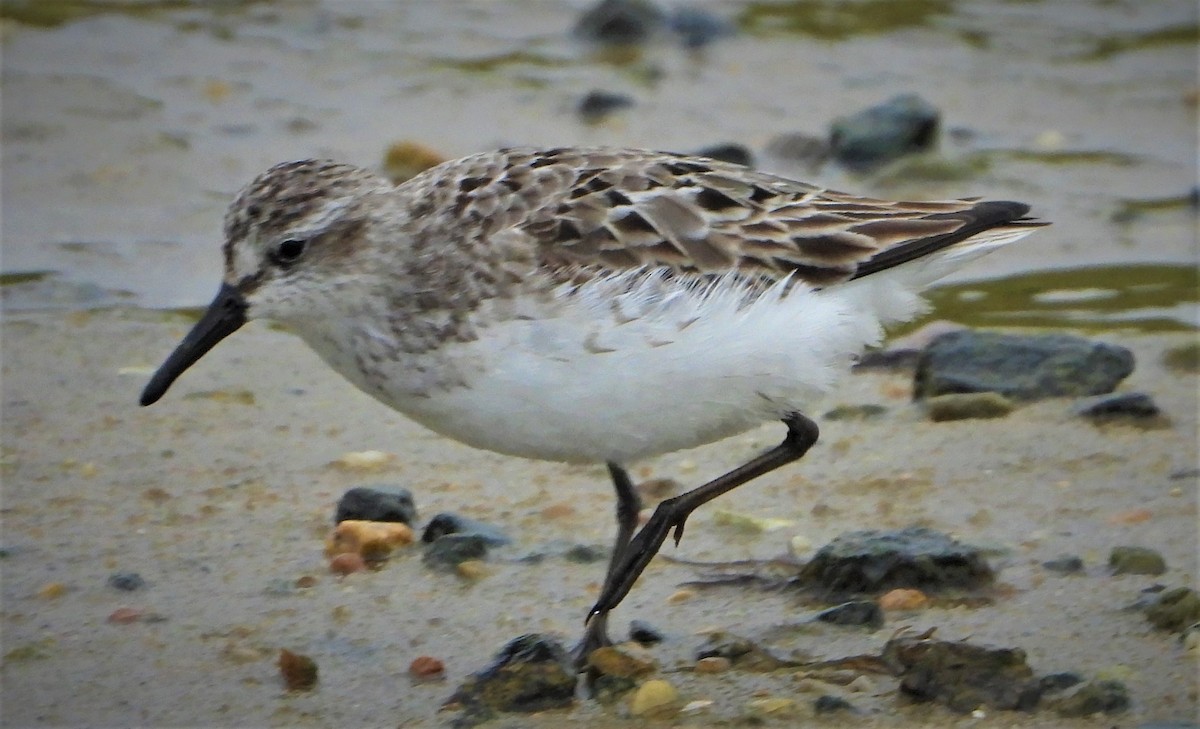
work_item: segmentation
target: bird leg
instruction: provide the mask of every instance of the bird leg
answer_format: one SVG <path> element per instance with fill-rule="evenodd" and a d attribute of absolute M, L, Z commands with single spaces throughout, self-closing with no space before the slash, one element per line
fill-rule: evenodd
<path fill-rule="evenodd" d="M 618 495 L 618 541 L 599 597 L 589 614 L 587 628 L 582 646 L 602 638 L 607 642 L 604 629 L 608 613 L 623 600 L 672 530 L 676 546 L 681 539 L 686 519 L 697 508 L 711 500 L 751 480 L 801 458 L 819 438 L 819 428 L 813 421 L 799 413 L 792 413 L 782 420 L 789 430 L 782 443 L 733 470 L 693 490 L 661 502 L 647 523 L 630 540 L 627 531 L 632 529 L 636 517 L 622 521 L 622 510 L 638 504 L 635 493 L 632 499 L 622 492 L 622 483 L 610 463 Z"/>
<path fill-rule="evenodd" d="M 635 530 L 642 503 L 631 479 L 623 467 L 610 461 L 607 465 L 612 479 L 617 499 L 616 510 L 617 532 L 605 579 L 605 585 L 611 581 Z M 595 616 L 588 621 L 583 638 L 574 650 L 575 662 L 578 667 L 583 667 L 586 663 L 588 655 L 597 648 L 612 644 L 607 634 L 607 614 Z"/>

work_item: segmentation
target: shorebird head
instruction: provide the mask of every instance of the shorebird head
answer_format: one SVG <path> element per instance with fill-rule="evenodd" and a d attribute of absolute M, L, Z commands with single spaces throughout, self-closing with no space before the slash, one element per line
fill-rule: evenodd
<path fill-rule="evenodd" d="M 364 169 L 327 160 L 303 160 L 275 165 L 252 181 L 231 204 L 225 218 L 225 272 L 222 285 L 206 312 L 152 377 L 139 399 L 143 406 L 156 402 L 183 372 L 220 341 L 252 319 L 263 318 L 285 321 L 303 315 L 328 297 L 327 293 L 342 277 L 363 272 L 363 263 L 354 263 L 364 250 L 360 242 L 369 223 L 372 198 L 392 188 L 390 182 Z"/>

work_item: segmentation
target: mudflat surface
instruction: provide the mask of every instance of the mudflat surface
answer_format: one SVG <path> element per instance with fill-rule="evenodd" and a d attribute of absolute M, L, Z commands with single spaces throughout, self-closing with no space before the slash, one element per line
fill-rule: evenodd
<path fill-rule="evenodd" d="M 607 546 L 612 534 L 612 496 L 603 469 L 523 461 L 472 450 L 428 433 L 354 390 L 290 335 L 256 324 L 222 344 L 151 410 L 133 406 L 147 373 L 187 322 L 131 309 L 70 315 L 27 313 L 4 318 L 4 444 L 3 721 L 10 726 L 108 726 L 417 725 L 447 720 L 436 709 L 466 675 L 483 667 L 504 643 L 522 633 L 551 631 L 574 642 L 604 568 L 551 556 L 534 565 L 517 558 L 574 544 Z M 1105 339 L 1133 348 L 1139 363 L 1125 387 L 1150 393 L 1170 416 L 1166 427 L 1096 426 L 1072 416 L 1064 399 L 1025 405 L 1004 419 L 934 424 L 908 398 L 910 377 L 900 374 L 852 374 L 814 413 L 842 404 L 877 403 L 890 409 L 875 421 L 822 421 L 822 440 L 802 462 L 731 493 L 695 514 L 674 557 L 710 563 L 783 557 L 795 536 L 817 548 L 844 531 L 924 524 L 993 549 L 1000 585 L 987 605 L 942 605 L 893 615 L 879 632 L 796 626 L 820 607 L 790 592 L 743 586 L 696 588 L 691 599 L 672 598 L 686 581 L 752 569 L 745 565 L 703 568 L 658 558 L 613 618 L 613 634 L 623 635 L 629 619 L 645 619 L 669 636 L 653 653 L 687 700 L 714 700 L 709 711 L 677 722 L 698 726 L 741 715 L 754 696 L 816 698 L 797 692 L 794 672 L 699 675 L 671 670 L 690 663 L 705 629 L 719 628 L 763 639 L 775 649 L 816 660 L 876 652 L 898 628 L 938 628 L 939 637 L 1024 648 L 1035 671 L 1114 676 L 1128 683 L 1135 703 L 1130 712 L 1077 725 L 1129 726 L 1196 716 L 1195 654 L 1127 608 L 1147 587 L 1196 585 L 1197 378 L 1162 368 L 1160 354 L 1191 335 L 1113 335 Z M 368 482 L 401 485 L 413 490 L 423 520 L 448 509 L 500 525 L 517 543 L 490 556 L 483 579 L 469 580 L 425 569 L 417 546 L 402 550 L 381 570 L 339 578 L 328 574 L 321 544 L 343 489 Z M 891 679 L 875 676 L 868 691 L 849 695 L 864 726 L 1064 726 L 1054 714 L 993 713 L 981 721 L 934 707 L 905 707 Z M 781 428 L 768 426 L 722 443 L 638 464 L 635 478 L 672 478 L 690 486 L 776 442 Z M 1130 544 L 1158 549 L 1170 568 L 1161 576 L 1111 576 L 1105 562 L 1112 546 Z M 523 726 L 622 724 L 627 708 L 582 701 L 574 711 L 513 719 Z M 274 663 L 281 647 L 313 656 L 320 666 L 320 685 L 311 693 L 286 693 Z M 785 527 L 752 536 L 714 522 L 717 509 L 787 520 Z M 395 455 L 379 472 L 348 471 L 329 465 L 347 453 L 372 449 Z M 447 681 L 414 685 L 407 665 L 420 654 L 446 661 Z M 1080 555 L 1087 567 L 1081 576 L 1055 576 L 1039 564 L 1062 554 Z M 122 593 L 105 584 L 110 574 L 137 571 L 148 586 Z M 106 622 L 122 606 L 144 611 L 132 625 Z M 65 591 L 53 598 L 43 591 L 57 582 Z"/>

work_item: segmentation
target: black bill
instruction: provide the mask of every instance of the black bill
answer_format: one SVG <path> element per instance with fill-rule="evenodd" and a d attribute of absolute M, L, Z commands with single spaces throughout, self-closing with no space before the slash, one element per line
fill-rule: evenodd
<path fill-rule="evenodd" d="M 246 302 L 240 293 L 230 285 L 223 284 L 216 296 L 202 317 L 155 373 L 141 395 L 140 404 L 147 407 L 161 398 L 176 378 L 219 342 L 246 323 Z"/>

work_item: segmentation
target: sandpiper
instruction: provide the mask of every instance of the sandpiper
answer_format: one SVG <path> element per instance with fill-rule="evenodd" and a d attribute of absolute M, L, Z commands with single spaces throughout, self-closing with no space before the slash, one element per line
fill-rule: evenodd
<path fill-rule="evenodd" d="M 576 653 L 582 666 L 590 650 L 608 643 L 606 622 L 670 533 L 678 544 L 688 515 L 711 499 L 803 456 L 818 438 L 818 426 L 802 412 L 864 346 L 880 341 L 883 323 L 911 319 L 922 307 L 917 291 L 979 255 L 1023 237 L 1044 223 L 1026 217 L 1027 204 L 973 199 L 901 203 L 855 196 L 705 158 L 653 151 L 599 148 L 511 148 L 443 163 L 398 186 L 360 167 L 324 160 L 293 161 L 267 169 L 238 195 L 225 217 L 224 280 L 209 309 L 146 385 L 140 404 L 155 403 L 185 369 L 251 318 L 284 322 L 352 384 L 434 431 L 479 448 L 533 459 L 607 464 L 616 492 L 617 535 L 606 577 Z M 640 530 L 636 530 L 641 501 L 624 466 L 633 460 L 716 441 L 773 420 L 783 421 L 787 434 L 780 445 L 695 489 L 661 502 Z"/>

